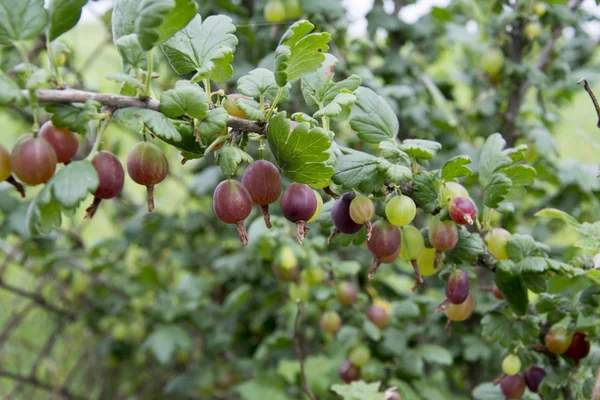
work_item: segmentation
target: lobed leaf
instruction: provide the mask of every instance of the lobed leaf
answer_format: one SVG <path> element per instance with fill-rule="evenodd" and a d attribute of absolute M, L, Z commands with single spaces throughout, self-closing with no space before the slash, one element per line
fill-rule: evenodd
<path fill-rule="evenodd" d="M 279 87 L 283 87 L 309 73 L 313 72 L 319 68 L 325 59 L 324 53 L 329 49 L 327 44 L 331 39 L 330 34 L 325 32 L 317 33 L 309 33 L 314 29 L 314 25 L 305 20 L 294 22 L 283 35 L 278 46 L 275 51 L 275 79 Z"/>
<path fill-rule="evenodd" d="M 191 81 L 196 82 L 206 78 L 219 82 L 223 82 L 229 78 L 233 71 L 231 64 L 238 41 L 234 33 L 236 29 L 231 18 L 223 15 L 211 16 L 202 21 L 200 16 L 196 15 L 186 27 L 178 32 L 161 46 L 170 64 L 177 74 L 196 73 Z"/>
<path fill-rule="evenodd" d="M 318 127 L 313 128 L 307 123 L 301 123 L 290 132 L 290 120 L 286 118 L 286 112 L 279 112 L 272 117 L 267 128 L 267 135 L 269 146 L 277 163 L 285 175 L 296 182 L 311 184 L 315 184 L 328 179 L 333 175 L 335 171 L 332 165 L 328 164 L 331 155 L 329 151 L 332 144 L 332 138 L 328 132 Z"/>

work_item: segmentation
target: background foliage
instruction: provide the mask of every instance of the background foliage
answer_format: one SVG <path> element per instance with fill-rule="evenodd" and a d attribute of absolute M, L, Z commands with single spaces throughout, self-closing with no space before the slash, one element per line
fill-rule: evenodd
<path fill-rule="evenodd" d="M 328 163 L 328 148 L 296 158 L 276 150 L 287 129 L 274 129 L 263 155 L 277 162 L 289 180 L 320 184 L 333 174 L 332 191 L 354 190 L 376 194 L 381 215 L 383 183 L 411 181 L 420 210 L 415 225 L 422 229 L 437 205 L 435 186 L 442 179 L 460 178 L 477 204 L 484 229 L 500 225 L 514 234 L 509 260 L 501 265 L 524 282 L 527 300 L 498 301 L 489 291 L 495 274 L 477 258 L 485 250 L 478 234 L 463 232 L 459 252 L 447 255 L 446 264 L 459 264 L 470 273 L 477 308 L 471 318 L 445 333 L 446 316 L 433 310 L 444 299 L 445 272 L 427 278 L 414 294 L 412 266 L 401 260 L 381 267 L 372 281 L 366 275 L 371 259 L 361 236 L 339 236 L 331 246 L 325 243 L 331 229 L 329 195 L 321 218 L 312 225 L 303 246 L 294 241 L 295 228 L 272 206 L 274 228 L 267 231 L 257 209 L 247 221 L 250 243 L 242 250 L 234 227 L 218 222 L 211 207 L 213 188 L 228 175 L 241 176 L 246 159 L 231 146 L 180 166 L 181 149 L 187 159 L 203 153 L 209 144 L 176 140 L 182 131 L 165 129 L 155 113 L 143 122 L 165 142 L 154 140 L 170 158 L 170 177 L 156 188 L 157 211 L 147 214 L 144 190 L 128 179 L 119 198 L 104 202 L 94 220 L 84 222 L 81 204 L 89 202 L 88 187 L 66 188 L 57 177 L 44 189 L 28 188 L 28 198 L 20 199 L 10 185 L 0 184 L 1 244 L 0 277 L 0 395 L 4 398 L 134 398 L 302 399 L 300 369 L 293 342 L 299 297 L 304 309 L 300 322 L 307 384 L 318 398 L 384 398 L 384 389 L 395 385 L 403 399 L 503 399 L 497 386 L 490 384 L 501 372 L 501 359 L 516 350 L 525 365 L 542 364 L 549 374 L 542 389 L 547 398 L 590 398 L 600 355 L 597 345 L 577 369 L 570 360 L 534 350 L 548 326 L 558 323 L 587 332 L 591 341 L 597 338 L 599 277 L 593 258 L 598 252 L 599 188 L 597 159 L 598 133 L 593 107 L 577 82 L 582 76 L 598 83 L 597 43 L 583 27 L 598 18 L 580 8 L 580 2 L 550 1 L 450 1 L 447 7 L 435 7 L 411 25 L 396 16 L 413 1 L 375 2 L 367 17 L 366 36 L 352 37 L 347 34 L 350 23 L 341 2 L 302 0 L 302 17 L 315 25 L 314 45 L 329 51 L 325 66 L 336 60 L 334 82 L 342 81 L 352 97 L 326 98 L 340 108 L 323 110 L 302 87 L 320 87 L 325 68 L 287 86 L 278 110 L 314 116 L 325 129 L 330 128 L 342 149 L 336 163 Z M 62 84 L 48 59 L 47 45 L 40 32 L 49 36 L 55 59 L 66 57 L 59 74 L 69 87 L 100 92 L 136 95 L 149 64 L 145 54 L 130 53 L 128 13 L 105 13 L 96 25 L 75 25 L 85 1 L 55 0 L 47 21 L 40 1 L 1 0 L 0 22 L 2 123 L 5 129 L 0 142 L 9 148 L 32 127 L 32 114 L 80 129 L 80 157 L 85 159 L 92 146 L 103 110 L 91 102 L 82 108 L 42 104 L 46 112 L 25 106 L 32 91 Z M 225 37 L 221 55 L 173 63 L 182 48 L 171 42 L 153 51 L 153 93 L 161 102 L 161 114 L 176 119 L 186 80 L 210 78 L 213 91 L 236 92 L 253 83 L 251 70 L 284 65 L 278 43 L 293 21 L 270 25 L 263 16 L 265 1 L 196 1 L 203 23 Z M 101 144 L 124 160 L 130 147 L 140 139 L 140 123 L 128 108 L 116 112 Z M 357 344 L 367 344 L 372 354 L 358 385 L 342 387 L 337 368 Z M 290 248 L 302 267 L 298 283 L 281 282 L 272 272 L 282 248 Z M 144 52 L 165 41 L 172 33 L 140 21 L 134 28 Z M 356 305 L 344 309 L 335 298 L 335 285 L 346 279 L 361 287 Z M 391 307 L 391 323 L 382 330 L 364 318 L 373 302 Z M 335 336 L 321 332 L 318 321 L 325 310 L 337 310 L 344 325 Z M 225 126 L 221 109 L 209 111 L 193 101 L 183 111 L 202 120 L 211 112 L 219 131 Z M 494 74 L 485 66 L 492 48 L 501 51 L 504 65 Z M 279 68 L 274 76 L 280 86 L 305 74 Z M 325 272 L 325 281 L 311 285 L 307 276 L 314 269 Z M 296 166 L 315 163 L 315 173 L 293 175 Z M 188 25 L 192 38 L 205 37 L 200 25 Z M 247 152 L 256 159 L 262 152 L 252 141 Z M 469 157 L 468 173 L 461 169 L 459 155 Z M 285 120 L 283 114 L 273 114 L 273 127 Z M 148 18 L 156 16 L 152 2 L 147 0 Z M 37 220 L 27 213 L 33 207 L 40 212 Z M 272 104 L 277 87 L 265 95 Z M 39 194 L 53 190 L 54 200 Z M 25 54 L 33 66 L 26 72 Z M 205 60 L 218 60 L 206 69 Z M 307 131 L 304 145 L 313 142 Z"/>

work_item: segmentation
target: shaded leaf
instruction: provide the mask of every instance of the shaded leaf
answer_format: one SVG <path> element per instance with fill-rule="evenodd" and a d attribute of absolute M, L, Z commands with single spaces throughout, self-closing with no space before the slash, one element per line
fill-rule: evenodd
<path fill-rule="evenodd" d="M 372 90 L 364 87 L 360 87 L 353 92 L 357 99 L 356 103 L 352 107 L 352 111 L 350 117 L 350 124 L 353 130 L 357 132 L 360 139 L 370 143 L 378 143 L 383 141 L 387 141 L 395 137 L 399 129 L 398 119 L 386 101 Z"/>
<path fill-rule="evenodd" d="M 75 26 L 79 21 L 83 7 L 87 2 L 87 0 L 53 0 L 49 9 L 49 18 L 48 37 L 50 41 L 52 41 Z"/>

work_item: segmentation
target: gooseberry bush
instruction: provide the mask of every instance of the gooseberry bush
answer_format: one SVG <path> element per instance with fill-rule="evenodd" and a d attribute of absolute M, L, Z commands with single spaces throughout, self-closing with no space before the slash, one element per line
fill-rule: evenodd
<path fill-rule="evenodd" d="M 576 80 L 598 67 L 584 22 L 599 23 L 575 1 L 448 2 L 409 24 L 399 18 L 404 2 L 375 2 L 367 16 L 367 32 L 360 38 L 346 35 L 349 24 L 340 2 L 304 0 L 232 1 L 116 0 L 101 21 L 115 62 L 98 82 L 87 78 L 97 54 L 82 65 L 70 40 L 87 28 L 78 23 L 86 0 L 0 0 L 0 104 L 19 127 L 0 149 L 0 229 L 5 257 L 0 266 L 0 290 L 27 302 L 4 301 L 0 350 L 0 395 L 81 398 L 349 399 L 600 399 L 600 350 L 597 345 L 600 285 L 600 186 L 596 167 L 561 162 L 554 137 L 561 111 L 581 89 Z M 15 361 L 16 354 L 34 351 L 7 339 L 25 317 L 32 306 L 50 315 L 58 327 L 28 366 Z M 55 355 L 51 351 L 66 323 L 73 327 L 64 343 L 83 347 L 82 354 Z M 597 124 L 592 103 L 587 103 L 590 128 Z M 40 324 L 33 337 L 46 335 Z"/>

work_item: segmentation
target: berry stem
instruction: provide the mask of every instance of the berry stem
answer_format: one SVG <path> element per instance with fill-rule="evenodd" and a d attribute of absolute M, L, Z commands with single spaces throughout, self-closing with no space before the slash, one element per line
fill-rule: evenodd
<path fill-rule="evenodd" d="M 243 221 L 241 221 L 237 223 L 236 224 L 242 246 L 247 246 L 248 242 L 248 238 L 246 230 Z"/>
<path fill-rule="evenodd" d="M 330 244 L 338 233 L 339 233 L 339 230 L 336 228 L 335 227 L 329 236 L 327 240 L 327 243 Z"/>
<path fill-rule="evenodd" d="M 416 277 L 416 278 L 411 290 L 414 292 L 418 287 L 418 286 L 424 282 L 424 281 L 420 272 L 420 268 L 417 260 L 411 260 L 411 264 L 415 273 Z"/>
<path fill-rule="evenodd" d="M 62 77 L 60 73 L 59 68 L 56 61 L 55 54 L 54 54 L 49 36 L 47 36 L 46 39 L 46 43 L 47 51 L 49 62 L 52 66 L 56 81 L 57 85 L 61 89 L 65 87 L 65 85 Z"/>
<path fill-rule="evenodd" d="M 153 55 L 151 50 L 147 52 L 147 60 L 148 68 L 146 76 L 144 98 L 150 98 L 151 96 L 151 85 L 153 70 Z"/>
<path fill-rule="evenodd" d="M 148 212 L 153 212 L 155 208 L 154 199 L 154 195 L 153 197 L 154 191 L 154 185 L 150 185 L 148 186 L 147 187 L 147 206 Z"/>
<path fill-rule="evenodd" d="M 33 120 L 32 131 L 36 137 L 39 130 L 39 125 L 37 113 L 38 108 L 37 101 L 36 93 L 34 89 L 30 89 L 29 92 L 30 103 L 32 110 L 32 114 Z M 24 48 L 23 43 L 19 41 L 15 41 L 13 44 L 20 56 L 22 60 L 26 70 L 26 77 L 28 78 L 32 75 L 32 71 L 30 65 L 30 61 L 27 53 Z"/>
<path fill-rule="evenodd" d="M 435 255 L 433 267 L 436 270 L 440 267 L 441 261 L 442 252 L 438 250 L 436 250 Z"/>
<path fill-rule="evenodd" d="M 205 91 L 208 95 L 209 93 L 209 103 L 212 104 L 213 104 L 212 97 L 212 95 L 210 95 L 211 91 L 211 86 L 210 79 L 208 78 L 203 79 L 203 80 Z"/>
<path fill-rule="evenodd" d="M 296 232 L 298 241 L 302 244 L 306 234 L 309 231 L 306 227 L 306 222 L 303 220 L 301 220 L 296 222 Z"/>
<path fill-rule="evenodd" d="M 452 321 L 449 318 L 445 326 L 445 331 L 449 337 L 451 334 Z"/>
<path fill-rule="evenodd" d="M 372 233 L 372 225 L 371 221 L 366 221 L 364 224 L 366 228 L 367 232 L 366 235 L 366 239 L 369 240 L 371 239 Z"/>
<path fill-rule="evenodd" d="M 92 204 L 85 210 L 85 214 L 84 218 L 87 219 L 92 219 L 96 212 L 100 204 L 102 199 L 98 198 L 99 197 L 94 197 Z"/>
<path fill-rule="evenodd" d="M 268 122 L 274 111 L 276 107 L 283 92 L 283 88 L 279 87 L 278 90 L 277 94 L 265 119 Z"/>
<path fill-rule="evenodd" d="M 7 182 L 14 186 L 21 196 L 23 198 L 27 197 L 26 196 L 25 189 L 23 185 L 15 179 L 13 175 L 10 175 L 8 179 L 7 178 Z"/>
<path fill-rule="evenodd" d="M 369 270 L 368 277 L 370 279 L 372 279 L 374 276 L 381 263 L 381 261 L 379 257 L 375 257 L 371 266 Z"/>
<path fill-rule="evenodd" d="M 438 305 L 435 310 L 436 313 L 439 312 L 446 310 L 448 306 L 450 303 L 450 301 L 446 298 L 443 302 Z"/>
<path fill-rule="evenodd" d="M 105 117 L 102 121 L 97 133 L 92 149 L 86 158 L 87 160 L 91 160 L 98 152 L 105 132 L 112 119 L 112 109 L 108 109 L 107 117 Z"/>
<path fill-rule="evenodd" d="M 261 206 L 261 209 L 265 223 L 266 227 L 270 229 L 272 226 L 270 219 L 269 209 L 268 205 L 263 205 L 265 206 Z"/>

